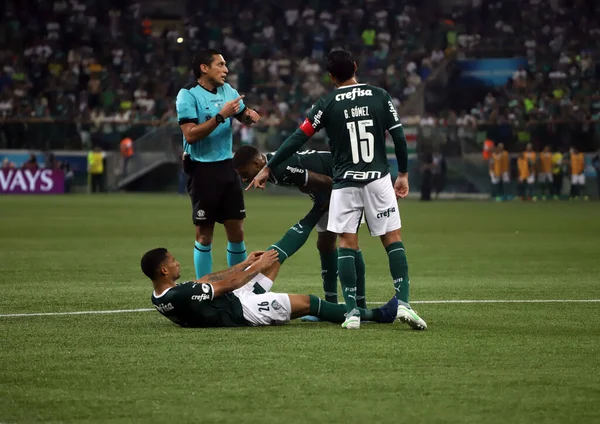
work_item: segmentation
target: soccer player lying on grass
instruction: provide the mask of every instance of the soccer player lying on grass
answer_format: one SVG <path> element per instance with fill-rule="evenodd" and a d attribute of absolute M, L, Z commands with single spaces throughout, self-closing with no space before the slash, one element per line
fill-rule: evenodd
<path fill-rule="evenodd" d="M 183 327 L 229 327 L 277 325 L 310 314 L 326 321 L 341 323 L 345 320 L 345 305 L 326 302 L 313 295 L 300 295 L 277 293 L 271 293 L 270 289 L 281 265 L 278 261 L 278 251 L 252 252 L 245 261 L 226 270 L 206 275 L 199 280 L 176 284 L 180 276 L 180 266 L 176 259 L 164 248 L 157 248 L 149 251 L 142 257 L 141 264 L 142 271 L 153 283 L 152 303 L 159 312 L 173 322 Z M 396 318 L 398 302 L 394 296 L 386 305 L 376 309 L 360 309 L 361 318 L 380 323 L 392 323 Z"/>
<path fill-rule="evenodd" d="M 330 152 L 324 151 L 309 150 L 296 153 L 273 170 L 269 177 L 269 181 L 275 185 L 298 188 L 302 192 L 309 194 L 314 203 L 314 207 L 309 213 L 287 232 L 285 239 L 278 243 L 275 247 L 279 250 L 281 263 L 302 247 L 309 237 L 312 227 L 316 227 L 318 233 L 317 244 L 321 262 L 321 273 L 326 302 L 338 303 L 337 286 L 337 235 L 327 230 L 329 214 L 328 209 L 332 185 L 332 157 Z M 263 154 L 256 147 L 247 145 L 239 148 L 233 158 L 233 167 L 244 182 L 251 182 L 272 157 L 272 153 Z M 356 299 L 358 307 L 366 308 L 365 285 L 365 266 L 361 251 L 359 249 L 356 258 L 357 286 Z M 302 320 L 317 321 L 314 317 L 306 316 Z"/>

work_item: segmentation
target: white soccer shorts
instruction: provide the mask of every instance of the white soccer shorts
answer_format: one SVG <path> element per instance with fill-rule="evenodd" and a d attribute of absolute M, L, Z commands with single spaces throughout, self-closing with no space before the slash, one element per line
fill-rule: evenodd
<path fill-rule="evenodd" d="M 534 184 L 535 182 L 535 174 L 531 174 L 527 179 L 527 183 L 530 184 Z"/>
<path fill-rule="evenodd" d="M 329 212 L 325 214 L 324 214 L 316 225 L 316 230 L 318 233 L 322 233 L 328 231 L 327 229 L 328 225 L 329 217 Z M 365 219 L 363 214 L 360 224 L 361 222 L 361 224 L 365 223 Z"/>
<path fill-rule="evenodd" d="M 492 184 L 498 184 L 500 181 L 500 177 L 498 177 L 492 173 L 490 173 L 490 179 Z"/>
<path fill-rule="evenodd" d="M 320 233 L 327 231 L 329 212 L 324 214 L 323 215 L 318 222 L 315 227 L 317 232 Z"/>
<path fill-rule="evenodd" d="M 586 181 L 585 176 L 585 174 L 581 174 L 572 175 L 571 178 L 571 184 L 574 185 L 585 185 Z"/>
<path fill-rule="evenodd" d="M 509 183 L 510 181 L 510 177 L 509 172 L 504 172 L 502 175 L 502 182 L 505 183 Z"/>
<path fill-rule="evenodd" d="M 547 183 L 553 182 L 552 173 L 539 173 L 538 176 L 538 182 L 542 184 Z"/>
<path fill-rule="evenodd" d="M 235 295 L 239 298 L 243 309 L 243 317 L 253 326 L 259 326 L 280 325 L 289 322 L 291 318 L 291 304 L 288 294 L 274 293 L 271 292 L 257 295 L 247 290 L 235 291 Z"/>
<path fill-rule="evenodd" d="M 359 187 L 346 187 L 332 190 L 330 202 L 328 230 L 337 234 L 348 233 L 357 233 L 363 213 L 372 236 L 379 236 L 401 228 L 401 220 L 398 205 L 390 175 L 389 174 L 381 178 Z"/>
<path fill-rule="evenodd" d="M 265 292 L 269 292 L 271 289 L 274 283 L 272 280 L 261 273 L 259 273 L 249 282 L 240 288 L 234 291 L 236 294 L 244 291 L 253 292 L 256 284 L 260 285 Z M 251 267 L 247 267 L 246 270 Z"/>

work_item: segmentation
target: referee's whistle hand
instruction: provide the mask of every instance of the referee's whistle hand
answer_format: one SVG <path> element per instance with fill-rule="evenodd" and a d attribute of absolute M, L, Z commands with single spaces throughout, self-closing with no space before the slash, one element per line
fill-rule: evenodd
<path fill-rule="evenodd" d="M 225 118 L 227 118 L 238 113 L 240 109 L 240 101 L 245 97 L 244 95 L 240 95 L 240 96 L 233 100 L 226 102 L 223 107 L 219 113 L 221 115 Z"/>

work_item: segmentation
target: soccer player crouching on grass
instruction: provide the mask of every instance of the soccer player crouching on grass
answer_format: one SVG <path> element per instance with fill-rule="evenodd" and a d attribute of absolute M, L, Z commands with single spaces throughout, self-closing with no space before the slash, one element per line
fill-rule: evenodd
<path fill-rule="evenodd" d="M 280 268 L 277 249 L 264 252 L 252 252 L 245 261 L 224 271 L 209 274 L 198 280 L 175 284 L 180 276 L 180 266 L 176 259 L 163 247 L 148 251 L 142 258 L 141 267 L 144 273 L 153 283 L 152 301 L 157 311 L 175 323 L 183 327 L 230 327 L 278 325 L 309 314 L 326 321 L 338 323 L 345 322 L 346 305 L 326 302 L 313 295 L 298 295 L 269 292 Z M 383 323 L 395 322 L 398 302 L 394 296 L 386 305 L 376 309 L 360 309 L 361 319 Z"/>

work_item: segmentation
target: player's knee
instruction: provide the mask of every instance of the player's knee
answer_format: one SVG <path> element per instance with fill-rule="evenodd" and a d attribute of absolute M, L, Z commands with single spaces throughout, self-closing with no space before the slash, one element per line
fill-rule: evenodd
<path fill-rule="evenodd" d="M 212 226 L 196 226 L 196 241 L 197 241 L 205 246 L 211 244 L 213 239 L 213 233 L 214 227 Z"/>
<path fill-rule="evenodd" d="M 356 250 L 358 250 L 358 235 L 349 233 L 339 234 L 339 247 L 342 248 L 346 248 Z"/>
<path fill-rule="evenodd" d="M 392 231 L 385 234 L 380 237 L 383 245 L 385 247 L 393 243 L 402 241 L 401 235 L 401 231 L 402 230 L 399 229 Z"/>
<path fill-rule="evenodd" d="M 317 240 L 317 248 L 319 252 L 324 253 L 330 253 L 335 251 L 336 247 L 336 234 L 329 232 L 319 232 Z"/>
<path fill-rule="evenodd" d="M 225 229 L 227 238 L 229 242 L 238 243 L 244 241 L 243 220 L 228 220 L 224 222 Z"/>

